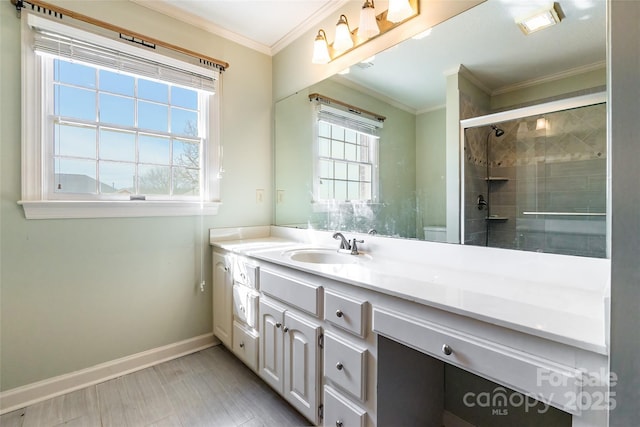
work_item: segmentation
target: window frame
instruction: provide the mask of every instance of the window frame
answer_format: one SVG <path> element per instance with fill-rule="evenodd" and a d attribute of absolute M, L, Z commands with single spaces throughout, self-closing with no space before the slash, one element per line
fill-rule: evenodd
<path fill-rule="evenodd" d="M 345 205 L 373 205 L 379 203 L 379 166 L 380 160 L 379 156 L 380 136 L 374 131 L 370 132 L 364 132 L 354 127 L 348 127 L 346 123 L 341 123 L 333 122 L 320 117 L 320 111 L 329 111 L 337 114 L 341 116 L 347 117 L 355 123 L 359 122 L 361 118 L 356 115 L 350 113 L 334 107 L 321 104 L 315 106 L 313 117 L 313 199 L 312 203 L 314 212 L 324 212 L 333 211 L 336 206 Z M 320 198 L 320 160 L 327 158 L 320 155 L 320 137 L 319 130 L 321 121 L 332 126 L 339 126 L 347 130 L 362 134 L 366 134 L 371 138 L 369 150 L 369 154 L 371 157 L 371 200 L 323 199 Z M 381 128 L 383 124 L 379 123 L 375 128 Z M 343 159 L 331 158 L 340 162 Z M 359 163 L 343 160 L 347 163 Z"/>
<path fill-rule="evenodd" d="M 217 215 L 220 203 L 221 150 L 220 141 L 220 94 L 204 94 L 200 91 L 198 97 L 208 97 L 208 113 L 198 115 L 206 121 L 200 125 L 204 130 L 201 154 L 201 186 L 199 199 L 170 199 L 150 195 L 144 201 L 133 197 L 129 199 L 78 193 L 56 193 L 51 190 L 55 179 L 51 163 L 53 159 L 53 118 L 47 114 L 47 105 L 52 104 L 53 88 L 53 76 L 48 74 L 44 56 L 36 53 L 32 45 L 35 30 L 30 27 L 28 17 L 33 15 L 27 11 L 21 22 L 22 52 L 22 196 L 18 204 L 22 205 L 26 219 L 133 217 L 209 215 Z M 90 34 L 93 38 L 105 38 L 70 26 L 71 31 Z M 179 60 L 167 57 L 173 63 Z M 35 16 L 40 21 L 47 18 Z M 145 57 L 142 49 L 140 56 Z M 145 80 L 149 77 L 139 76 Z"/>

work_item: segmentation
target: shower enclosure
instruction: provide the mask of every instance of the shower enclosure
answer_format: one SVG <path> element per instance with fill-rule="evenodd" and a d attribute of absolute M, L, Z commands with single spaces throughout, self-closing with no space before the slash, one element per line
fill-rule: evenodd
<path fill-rule="evenodd" d="M 595 94 L 461 121 L 463 132 L 463 206 L 462 235 L 465 244 L 592 257 L 606 257 L 606 190 L 607 184 L 606 107 L 604 94 Z"/>

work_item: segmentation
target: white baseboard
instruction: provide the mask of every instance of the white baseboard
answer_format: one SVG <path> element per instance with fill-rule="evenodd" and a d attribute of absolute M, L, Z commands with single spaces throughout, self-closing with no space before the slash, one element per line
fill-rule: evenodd
<path fill-rule="evenodd" d="M 210 333 L 117 359 L 88 368 L 40 381 L 5 391 L 0 393 L 0 415 L 9 412 L 58 396 L 93 385 L 173 359 L 205 349 L 220 343 L 218 339 Z"/>

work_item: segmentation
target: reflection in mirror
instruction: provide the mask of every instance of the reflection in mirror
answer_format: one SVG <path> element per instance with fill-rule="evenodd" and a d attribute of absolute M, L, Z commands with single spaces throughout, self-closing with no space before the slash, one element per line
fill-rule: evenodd
<path fill-rule="evenodd" d="M 361 63 L 351 66 L 348 74 L 336 75 L 276 103 L 275 110 L 275 225 L 362 232 L 376 230 L 380 235 L 454 242 L 460 242 L 460 229 L 465 227 L 460 215 L 461 159 L 460 120 L 606 90 L 605 48 L 605 20 L 606 2 L 560 1 L 564 18 L 559 24 L 527 36 L 522 34 L 514 19 L 540 8 L 540 2 L 490 0 L 436 26 L 422 40 L 410 39 Z M 335 182 L 342 180 L 353 187 L 365 185 L 368 178 L 359 172 L 356 180 L 336 170 L 320 169 L 320 148 L 326 156 L 327 141 L 319 142 L 318 103 L 308 101 L 313 92 L 352 106 L 356 113 L 366 111 L 385 117 L 382 127 L 375 130 L 377 164 L 372 164 L 371 198 L 351 197 L 343 192 L 333 199 L 325 191 L 324 198 L 317 192 L 328 172 Z M 328 146 L 350 143 L 338 139 Z M 482 100 L 471 104 L 464 101 L 469 98 Z"/>
<path fill-rule="evenodd" d="M 509 111 L 507 121 L 502 113 L 462 121 L 464 137 L 464 200 L 463 209 L 464 243 L 467 244 L 561 254 L 605 258 L 606 252 L 606 93 L 601 93 Z"/>

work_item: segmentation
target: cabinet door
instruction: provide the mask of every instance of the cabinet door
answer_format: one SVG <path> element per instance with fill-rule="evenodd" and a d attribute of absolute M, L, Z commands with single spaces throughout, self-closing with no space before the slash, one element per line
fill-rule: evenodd
<path fill-rule="evenodd" d="M 232 263 L 231 255 L 225 253 L 213 252 L 213 332 L 227 348 L 231 348 L 232 344 L 232 302 L 233 278 L 231 269 Z"/>
<path fill-rule="evenodd" d="M 321 333 L 320 326 L 288 311 L 286 311 L 284 321 L 284 396 L 296 409 L 315 424 L 318 425 L 319 385 L 320 379 L 319 370 L 320 362 L 318 340 Z"/>
<path fill-rule="evenodd" d="M 259 305 L 259 325 L 260 337 L 259 344 L 260 348 L 259 357 L 259 375 L 273 388 L 281 393 L 283 392 L 283 328 L 284 308 L 264 298 L 260 298 Z"/>

